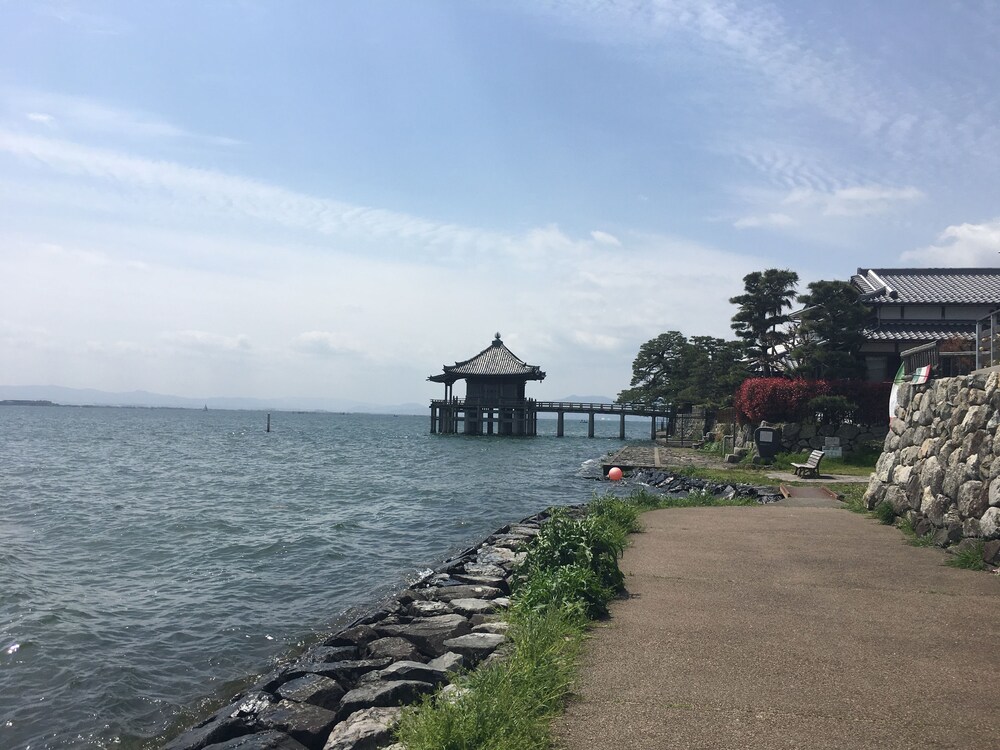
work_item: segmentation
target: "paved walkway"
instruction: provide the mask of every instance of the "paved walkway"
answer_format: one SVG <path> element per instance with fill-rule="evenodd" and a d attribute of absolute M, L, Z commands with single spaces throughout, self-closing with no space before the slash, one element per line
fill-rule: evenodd
<path fill-rule="evenodd" d="M 765 507 L 669 509 L 644 514 L 646 532 L 636 535 L 622 562 L 631 599 L 613 603 L 611 619 L 597 626 L 587 644 L 575 699 L 555 728 L 559 746 L 571 750 L 691 748 L 721 749 L 856 748 L 1000 748 L 1000 618 L 1000 579 L 993 575 L 944 567 L 942 550 L 906 546 L 899 531 L 836 507 L 836 502 L 799 504 L 792 500 Z"/>

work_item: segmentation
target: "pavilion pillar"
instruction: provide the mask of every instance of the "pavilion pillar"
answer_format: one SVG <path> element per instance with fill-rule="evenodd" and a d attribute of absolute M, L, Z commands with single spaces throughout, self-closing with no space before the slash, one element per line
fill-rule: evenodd
<path fill-rule="evenodd" d="M 437 407 L 433 405 L 431 407 L 431 417 L 430 430 L 431 434 L 436 434 L 437 430 Z"/>
<path fill-rule="evenodd" d="M 620 422 L 619 439 L 624 441 L 626 433 L 625 432 L 626 424 L 625 413 L 623 412 L 620 416 Z"/>
<path fill-rule="evenodd" d="M 564 412 L 560 410 L 557 414 L 557 437 L 564 437 Z"/>
<path fill-rule="evenodd" d="M 591 411 L 588 416 L 588 438 L 593 438 L 595 435 L 595 412 Z"/>

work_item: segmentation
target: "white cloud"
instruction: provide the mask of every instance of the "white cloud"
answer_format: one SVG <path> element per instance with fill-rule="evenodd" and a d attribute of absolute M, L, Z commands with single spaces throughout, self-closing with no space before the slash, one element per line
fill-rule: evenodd
<path fill-rule="evenodd" d="M 623 343 L 620 338 L 599 333 L 592 331 L 581 331 L 577 330 L 572 332 L 572 341 L 577 344 L 592 350 L 601 351 L 610 351 L 618 348 Z"/>
<path fill-rule="evenodd" d="M 734 227 L 739 228 L 783 227 L 791 226 L 796 223 L 794 219 L 786 214 L 782 213 L 770 213 L 762 215 L 742 217 L 734 222 Z"/>
<path fill-rule="evenodd" d="M 934 244 L 902 253 L 901 262 L 926 267 L 1000 267 L 1000 218 L 991 221 L 979 224 L 965 224 L 948 226 L 939 236 Z"/>
<path fill-rule="evenodd" d="M 292 348 L 305 353 L 321 355 L 340 355 L 356 353 L 358 348 L 354 341 L 349 337 L 343 334 L 325 331 L 308 331 L 298 335 L 293 339 Z"/>
<path fill-rule="evenodd" d="M 610 233 L 598 230 L 595 230 L 590 233 L 592 238 L 598 243 L 620 247 L 621 243 L 619 239 Z"/>
<path fill-rule="evenodd" d="M 252 349 L 249 337 L 244 334 L 233 336 L 226 336 L 210 332 L 197 330 L 181 330 L 161 333 L 161 338 L 167 343 L 183 349 L 187 349 L 203 353 L 224 352 L 246 352 Z"/>
<path fill-rule="evenodd" d="M 51 114 L 36 112 L 28 112 L 25 116 L 28 120 L 45 125 L 52 125 L 56 118 Z"/>

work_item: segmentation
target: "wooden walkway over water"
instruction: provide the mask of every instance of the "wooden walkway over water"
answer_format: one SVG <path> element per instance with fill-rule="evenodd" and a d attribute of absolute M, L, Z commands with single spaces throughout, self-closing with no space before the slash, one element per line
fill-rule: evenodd
<path fill-rule="evenodd" d="M 638 404 L 621 404 L 539 401 L 528 399 L 521 401 L 493 401 L 454 399 L 431 401 L 431 433 L 479 435 L 536 435 L 538 413 L 556 413 L 558 438 L 564 436 L 564 419 L 566 414 L 588 414 L 588 437 L 593 438 L 595 433 L 595 416 L 600 415 L 617 415 L 619 419 L 619 437 L 624 441 L 626 416 L 650 417 L 650 439 L 655 441 L 657 419 L 667 419 L 670 415 L 669 410 Z"/>

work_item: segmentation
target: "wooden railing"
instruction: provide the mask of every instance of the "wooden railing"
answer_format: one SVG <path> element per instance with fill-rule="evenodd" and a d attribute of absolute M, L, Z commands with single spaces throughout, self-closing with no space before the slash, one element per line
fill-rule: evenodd
<path fill-rule="evenodd" d="M 664 407 L 659 408 L 643 404 L 593 403 L 579 402 L 539 401 L 531 399 L 522 400 L 500 399 L 489 400 L 483 399 L 453 399 L 432 400 L 432 406 L 472 407 L 500 409 L 511 408 L 527 408 L 544 412 L 569 412 L 658 416 L 670 414 L 668 408 Z"/>

